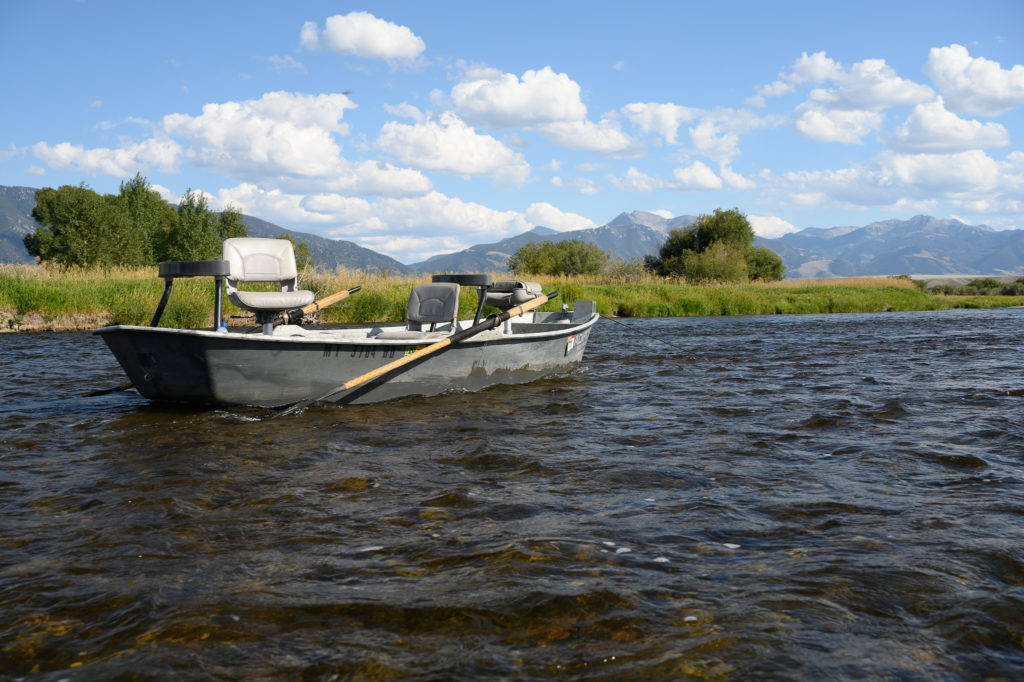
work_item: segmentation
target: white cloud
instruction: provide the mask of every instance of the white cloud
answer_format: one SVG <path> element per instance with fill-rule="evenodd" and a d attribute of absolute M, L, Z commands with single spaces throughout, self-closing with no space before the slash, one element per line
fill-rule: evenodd
<path fill-rule="evenodd" d="M 540 70 L 528 70 L 519 78 L 513 74 L 501 73 L 491 69 L 475 69 L 468 72 L 463 81 L 455 85 L 451 92 L 451 98 L 457 111 L 462 118 L 474 124 L 495 128 L 526 128 L 547 123 L 571 121 L 576 122 L 585 119 L 587 111 L 580 97 L 580 86 L 564 73 L 556 73 L 547 66 Z"/>
<path fill-rule="evenodd" d="M 752 180 L 734 171 L 726 163 L 719 166 L 719 175 L 731 189 L 740 190 L 747 190 L 756 188 L 756 183 Z"/>
<path fill-rule="evenodd" d="M 966 48 L 956 43 L 946 47 L 931 49 L 924 70 L 941 93 L 950 109 L 954 112 L 988 116 L 997 116 L 1012 109 L 1024 106 L 1024 66 L 1016 65 L 1008 70 L 1002 68 L 1000 63 L 982 58 L 972 58 Z"/>
<path fill-rule="evenodd" d="M 1010 145 L 1010 136 L 1005 127 L 997 123 L 991 122 L 983 124 L 978 121 L 962 119 L 945 108 L 943 98 L 939 97 L 935 101 L 917 105 L 889 142 L 891 147 L 900 151 L 945 153 Z"/>
<path fill-rule="evenodd" d="M 622 112 L 630 121 L 644 132 L 654 132 L 662 136 L 670 144 L 677 144 L 677 135 L 679 126 L 683 123 L 688 123 L 696 119 L 701 114 L 701 110 L 670 103 L 650 103 L 637 102 L 628 104 L 622 108 Z"/>
<path fill-rule="evenodd" d="M 673 172 L 673 182 L 669 184 L 671 188 L 683 191 L 712 190 L 721 188 L 723 182 L 708 166 L 698 161 L 687 167 L 676 168 Z"/>
<path fill-rule="evenodd" d="M 777 238 L 783 235 L 799 231 L 801 229 L 782 219 L 774 216 L 768 216 L 748 215 L 747 217 L 754 231 L 755 235 L 767 238 Z"/>
<path fill-rule="evenodd" d="M 796 129 L 807 138 L 825 142 L 839 142 L 851 144 L 861 144 L 864 136 L 879 129 L 882 123 L 882 116 L 879 112 L 869 111 L 831 110 L 827 109 L 811 108 L 804 111 L 795 124 Z"/>
<path fill-rule="evenodd" d="M 41 176 L 45 175 L 46 171 L 42 167 L 35 165 L 31 165 L 26 169 L 26 173 L 33 176 Z"/>
<path fill-rule="evenodd" d="M 292 70 L 300 71 L 307 74 L 307 70 L 304 64 L 298 61 L 293 57 L 289 55 L 282 57 L 275 55 L 268 57 L 268 61 L 277 71 Z"/>
<path fill-rule="evenodd" d="M 50 167 L 59 170 L 75 169 L 88 173 L 123 177 L 132 176 L 141 171 L 147 171 L 154 168 L 170 172 L 176 170 L 182 148 L 176 141 L 166 138 L 152 138 L 139 143 L 127 143 L 118 149 L 102 148 L 86 149 L 82 146 L 63 142 L 52 146 L 45 142 L 39 142 L 31 147 L 33 154 Z"/>
<path fill-rule="evenodd" d="M 1011 158 L 1004 162 L 992 159 L 979 149 L 949 154 L 903 154 L 892 151 L 881 152 L 871 163 L 835 170 L 789 172 L 782 177 L 794 201 L 804 205 L 826 205 L 850 208 L 877 207 L 927 207 L 942 199 L 956 203 L 982 198 L 995 204 L 1005 205 L 1020 196 L 1020 188 L 1024 186 L 1024 169 Z"/>
<path fill-rule="evenodd" d="M 585 196 L 593 196 L 598 194 L 600 190 L 595 182 L 588 178 L 577 178 L 570 183 L 579 193 Z"/>
<path fill-rule="evenodd" d="M 564 212 L 551 204 L 544 202 L 540 202 L 529 205 L 525 213 L 525 217 L 527 221 L 535 225 L 540 225 L 560 231 L 571 231 L 596 227 L 593 221 L 577 214 Z"/>
<path fill-rule="evenodd" d="M 737 132 L 723 129 L 716 121 L 710 118 L 706 118 L 689 130 L 692 145 L 697 152 L 717 161 L 726 162 L 739 153 L 738 147 L 739 141 L 739 136 Z"/>
<path fill-rule="evenodd" d="M 627 191 L 641 193 L 649 193 L 664 187 L 665 183 L 662 179 L 646 174 L 634 167 L 630 167 L 627 171 L 624 177 L 620 178 L 613 176 L 610 178 L 613 185 L 620 189 Z"/>
<path fill-rule="evenodd" d="M 667 220 L 673 218 L 674 214 L 670 211 L 665 209 L 655 209 L 648 212 L 657 215 Z"/>
<path fill-rule="evenodd" d="M 521 186 L 527 179 L 531 170 L 522 155 L 513 151 L 491 136 L 478 134 L 455 114 L 449 112 L 421 123 L 409 125 L 391 121 L 383 126 L 375 144 L 380 149 L 399 158 L 402 162 L 418 168 L 443 171 L 466 176 L 492 176 L 501 183 Z"/>
<path fill-rule="evenodd" d="M 390 114 L 402 118 L 408 118 L 416 122 L 421 122 L 425 120 L 423 112 L 417 107 L 405 102 L 396 105 L 384 104 L 383 109 Z"/>
<path fill-rule="evenodd" d="M 271 92 L 256 100 L 205 104 L 201 115 L 171 114 L 164 117 L 162 125 L 168 134 L 186 139 L 190 144 L 189 157 L 198 165 L 212 168 L 226 175 L 244 180 L 280 176 L 311 178 L 327 178 L 340 172 L 343 161 L 333 134 L 347 134 L 348 126 L 340 121 L 345 109 L 356 107 L 344 94 L 303 95 L 284 92 Z"/>
<path fill-rule="evenodd" d="M 316 22 L 312 21 L 306 21 L 300 29 L 300 45 L 309 50 L 316 50 L 320 48 L 319 39 L 319 28 Z"/>
<path fill-rule="evenodd" d="M 308 49 L 324 48 L 343 54 L 364 58 L 392 61 L 399 60 L 413 60 L 423 53 L 426 47 L 424 41 L 407 28 L 378 18 L 367 12 L 355 11 L 348 14 L 327 17 L 322 34 L 315 22 L 305 22 L 300 33 L 300 44 Z"/>
<path fill-rule="evenodd" d="M 894 107 L 911 106 L 934 98 L 934 91 L 929 87 L 899 77 L 893 69 L 880 59 L 868 59 L 853 65 L 849 72 L 838 75 L 831 79 L 839 85 L 831 89 L 816 89 L 810 93 L 808 100 L 816 105 L 833 109 L 878 111 L 887 108 Z"/>
<path fill-rule="evenodd" d="M 622 131 L 618 121 L 605 117 L 598 123 L 587 121 L 578 121 L 551 123 L 540 126 L 536 129 L 551 143 L 569 148 L 604 154 L 625 156 L 637 154 L 637 145 L 633 139 Z"/>

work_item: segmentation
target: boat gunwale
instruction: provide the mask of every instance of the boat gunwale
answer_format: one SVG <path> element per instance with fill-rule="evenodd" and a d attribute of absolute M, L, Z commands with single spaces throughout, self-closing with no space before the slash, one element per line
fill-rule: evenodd
<path fill-rule="evenodd" d="M 268 341 L 275 344 L 310 344 L 403 346 L 418 345 L 428 345 L 444 340 L 448 335 L 415 339 L 382 339 L 374 337 L 332 337 L 325 335 L 319 338 L 299 336 L 288 336 L 264 335 L 257 329 L 244 332 L 220 332 L 207 329 L 191 329 L 134 325 L 111 325 L 91 330 L 90 334 L 101 335 L 107 333 L 123 331 L 143 331 L 155 333 L 232 340 Z M 507 334 L 467 340 L 462 343 L 489 343 L 525 341 L 560 336 L 584 330 L 593 326 L 601 316 L 595 311 L 581 322 L 528 323 L 559 325 L 558 329 L 543 331 Z M 344 331 L 372 330 L 376 327 L 345 327 L 337 330 Z M 381 327 L 386 330 L 405 328 L 400 325 Z M 460 323 L 471 323 L 471 321 L 460 321 Z"/>

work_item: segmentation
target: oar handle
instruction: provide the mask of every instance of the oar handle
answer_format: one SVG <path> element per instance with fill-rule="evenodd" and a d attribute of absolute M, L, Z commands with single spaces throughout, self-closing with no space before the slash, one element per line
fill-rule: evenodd
<path fill-rule="evenodd" d="M 318 311 L 349 296 L 361 290 L 361 286 L 358 285 L 348 290 L 335 293 L 318 300 L 301 308 L 297 308 L 289 311 L 283 312 L 275 322 L 275 326 L 282 324 L 292 324 L 300 321 L 304 316 Z"/>

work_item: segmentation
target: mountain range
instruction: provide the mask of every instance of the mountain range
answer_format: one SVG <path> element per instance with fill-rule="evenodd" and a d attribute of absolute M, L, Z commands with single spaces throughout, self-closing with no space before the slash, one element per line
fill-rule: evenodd
<path fill-rule="evenodd" d="M 768 247 L 783 259 L 788 277 L 843 277 L 900 274 L 958 275 L 1024 275 L 1024 230 L 997 231 L 983 225 L 969 225 L 958 220 L 916 216 L 908 220 L 886 220 L 859 227 L 808 228 L 773 239 L 757 237 L 754 245 Z M 530 241 L 579 239 L 594 244 L 618 259 L 629 260 L 657 253 L 670 230 L 685 228 L 697 218 L 690 215 L 667 218 L 643 210 L 620 214 L 606 225 L 563 233 L 540 225 L 522 234 L 491 243 L 481 244 L 454 253 L 439 255 L 410 265 L 344 240 L 336 240 L 286 229 L 255 217 L 242 215 L 251 236 L 274 237 L 287 234 L 308 244 L 314 261 L 320 266 L 386 271 L 396 274 L 447 272 L 505 271 L 509 256 Z M 0 186 L 0 262 L 31 262 L 21 240 L 37 226 L 30 213 L 35 203 L 35 188 Z"/>

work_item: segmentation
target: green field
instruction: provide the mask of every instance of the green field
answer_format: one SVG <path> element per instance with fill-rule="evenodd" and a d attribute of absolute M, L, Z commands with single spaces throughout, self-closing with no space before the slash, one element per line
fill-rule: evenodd
<path fill-rule="evenodd" d="M 873 312 L 946 309 L 960 307 L 999 307 L 1024 305 L 1024 296 L 952 296 L 929 294 L 904 277 L 857 278 L 844 280 L 786 280 L 778 283 L 694 286 L 646 276 L 619 279 L 586 276 L 565 278 L 537 277 L 546 291 L 559 290 L 560 298 L 541 309 L 554 310 L 577 299 L 595 300 L 601 315 L 629 317 Z M 105 324 L 148 324 L 164 289 L 156 268 L 62 269 L 38 266 L 0 265 L 0 328 L 10 330 L 50 330 L 83 329 Z M 339 271 L 331 273 L 306 272 L 300 280 L 303 287 L 314 290 L 318 298 L 361 284 L 362 291 L 320 313 L 320 322 L 336 324 L 403 322 L 409 291 L 415 284 L 429 280 L 429 276 L 404 277 L 354 271 Z M 207 279 L 178 279 L 160 326 L 199 327 L 212 326 L 213 283 Z M 476 295 L 462 295 L 460 317 L 471 317 L 475 311 Z M 251 319 L 229 318 L 231 326 L 253 324 Z M 225 301 L 225 314 L 236 316 L 243 314 Z M 496 280 L 508 275 L 495 273 Z"/>

